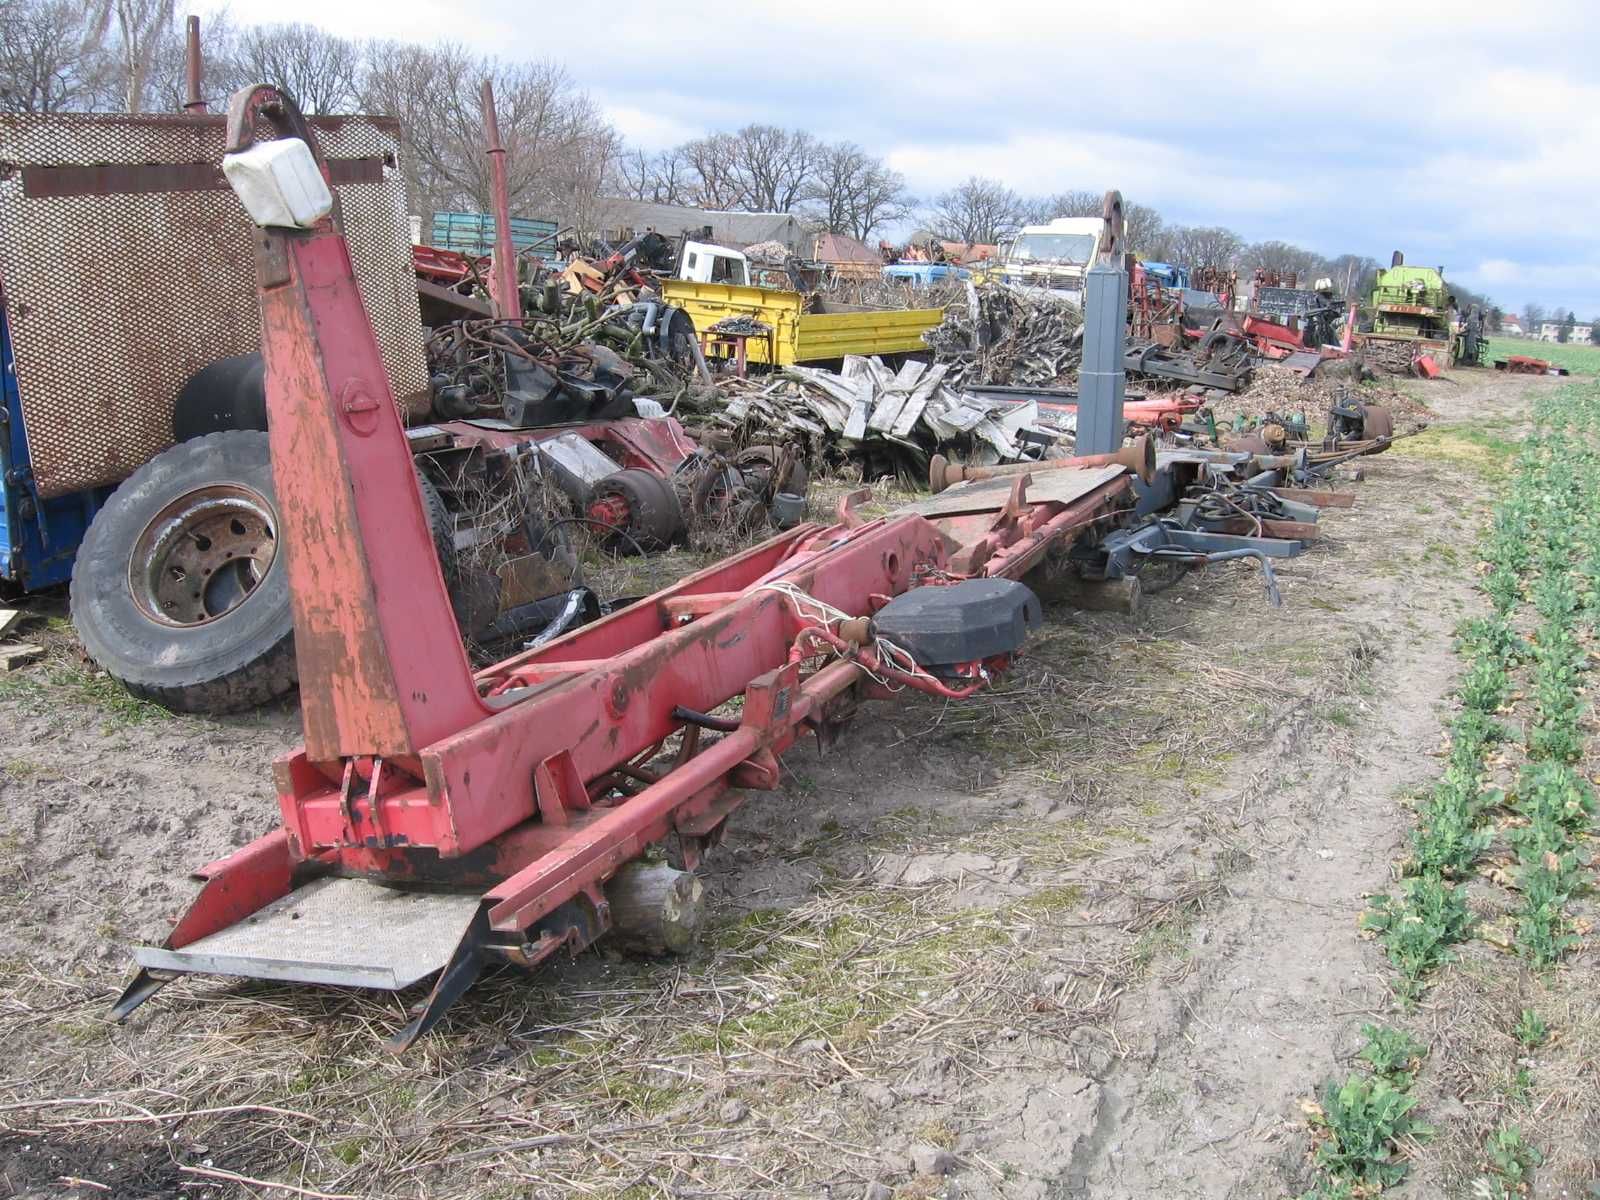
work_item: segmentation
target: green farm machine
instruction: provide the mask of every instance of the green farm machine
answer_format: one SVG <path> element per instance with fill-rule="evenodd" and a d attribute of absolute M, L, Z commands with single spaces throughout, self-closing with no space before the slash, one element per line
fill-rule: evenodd
<path fill-rule="evenodd" d="M 1402 254 L 1396 250 L 1390 268 L 1378 270 L 1369 299 L 1372 318 L 1371 330 L 1362 337 L 1368 352 L 1386 359 L 1404 357 L 1414 363 L 1426 356 L 1439 368 L 1482 365 L 1486 346 L 1483 331 L 1483 319 L 1476 306 L 1463 319 L 1459 333 L 1451 324 L 1455 300 L 1443 278 L 1442 269 L 1406 266 Z"/>

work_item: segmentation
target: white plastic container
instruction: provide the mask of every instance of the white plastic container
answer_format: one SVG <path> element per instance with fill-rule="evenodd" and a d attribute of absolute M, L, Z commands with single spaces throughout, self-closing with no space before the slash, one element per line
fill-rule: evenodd
<path fill-rule="evenodd" d="M 245 151 L 225 155 L 222 171 L 252 219 L 260 226 L 310 228 L 329 214 L 332 207 L 332 196 L 307 144 L 299 138 L 283 138 L 256 144 Z"/>

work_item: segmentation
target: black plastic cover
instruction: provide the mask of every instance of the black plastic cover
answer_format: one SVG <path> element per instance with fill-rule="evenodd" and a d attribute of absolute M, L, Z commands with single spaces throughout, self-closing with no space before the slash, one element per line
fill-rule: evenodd
<path fill-rule="evenodd" d="M 876 633 L 910 652 L 917 662 L 930 671 L 1020 651 L 1029 632 L 1043 621 L 1039 599 L 1026 585 L 1010 579 L 972 579 L 948 586 L 926 586 L 915 588 L 892 600 L 872 618 Z"/>

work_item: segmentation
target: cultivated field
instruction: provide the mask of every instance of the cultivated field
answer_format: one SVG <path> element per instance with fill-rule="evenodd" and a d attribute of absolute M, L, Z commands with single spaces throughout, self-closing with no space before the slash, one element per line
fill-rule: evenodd
<path fill-rule="evenodd" d="M 0 1072 L 0 1193 L 31 1197 L 889 1197 L 1352 1197 L 1386 1180 L 1397 1196 L 1583 1196 L 1600 1169 L 1600 1029 L 1584 778 L 1599 769 L 1584 689 L 1600 571 L 1588 573 L 1597 460 L 1578 430 L 1555 430 L 1572 383 L 1478 371 L 1417 389 L 1439 413 L 1430 430 L 1365 463 L 1356 508 L 1328 511 L 1314 551 L 1279 568 L 1285 607 L 1271 610 L 1253 568 L 1215 568 L 1157 595 L 1142 620 L 1050 608 L 1048 628 L 1003 686 L 970 702 L 867 705 L 827 758 L 797 746 L 781 791 L 752 799 L 704 870 L 713 916 L 702 946 L 677 961 L 632 961 L 603 949 L 535 973 L 495 975 L 454 1007 L 439 1031 L 399 1058 L 379 1046 L 411 997 L 193 979 L 171 985 L 120 1028 L 105 1013 L 129 974 L 128 943 L 161 936 L 191 891 L 184 872 L 268 829 L 276 818 L 267 765 L 298 733 L 292 708 L 224 721 L 173 717 L 127 699 L 87 668 L 58 620 L 49 662 L 0 679 L 1 1010 L 8 1052 Z M 1548 761 L 1578 798 L 1545 813 L 1520 779 Z M 1537 405 L 1552 451 L 1518 458 Z M 1543 512 L 1572 517 L 1566 553 Z"/>
<path fill-rule="evenodd" d="M 1519 338 L 1490 337 L 1489 342 L 1490 360 L 1516 355 L 1523 355 L 1543 359 L 1553 364 L 1567 368 L 1572 375 L 1600 375 L 1600 346 L 1591 345 L 1587 340 L 1565 344 L 1542 342 Z M 1586 330 L 1580 329 L 1579 334 L 1586 334 Z"/>

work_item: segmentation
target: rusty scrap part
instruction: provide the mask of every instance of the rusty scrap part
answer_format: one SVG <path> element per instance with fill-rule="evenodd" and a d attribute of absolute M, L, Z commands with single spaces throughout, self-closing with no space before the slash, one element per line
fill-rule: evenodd
<path fill-rule="evenodd" d="M 1543 375 L 1556 375 L 1565 376 L 1570 373 L 1568 368 L 1555 365 L 1545 360 L 1523 355 L 1512 355 L 1505 359 L 1494 360 L 1494 368 L 1512 373 Z"/>
<path fill-rule="evenodd" d="M 942 455 L 935 455 L 930 461 L 929 477 L 931 491 L 938 493 L 959 482 L 1025 474 L 1031 475 L 1058 469 L 1082 469 L 1120 464 L 1147 485 L 1155 482 L 1156 458 L 1154 440 L 1148 435 L 1144 435 L 1121 450 L 1108 453 L 993 466 L 970 466 L 950 462 Z"/>
<path fill-rule="evenodd" d="M 1156 342 L 1131 343 L 1124 352 L 1124 368 L 1129 375 L 1138 375 L 1173 383 L 1187 384 L 1224 392 L 1238 392 L 1249 385 L 1255 361 L 1249 343 L 1225 330 L 1219 329 L 1207 333 L 1193 350 L 1169 348 Z"/>
<path fill-rule="evenodd" d="M 830 738 L 854 702 L 906 685 L 957 697 L 983 684 L 1015 647 L 970 662 L 917 663 L 850 622 L 881 615 L 897 595 L 991 577 L 1015 580 L 1095 526 L 1126 518 L 1133 492 L 1126 473 L 1097 482 L 1070 501 L 1029 502 L 1024 474 L 1001 503 L 958 514 L 865 519 L 847 497 L 836 526 L 801 525 L 595 622 L 475 674 L 469 672 L 428 530 L 409 452 L 335 213 L 312 230 L 262 229 L 257 244 L 270 432 L 296 634 L 306 744 L 274 768 L 283 828 L 204 870 L 207 885 L 162 948 L 140 951 L 142 970 L 115 1009 L 125 1016 L 161 984 L 152 972 L 211 971 L 328 982 L 328 968 L 296 966 L 308 926 L 284 922 L 280 941 L 228 960 L 215 939 L 241 938 L 309 899 L 323 879 L 411 890 L 416 911 L 461 913 L 453 950 L 387 983 L 363 974 L 361 986 L 402 987 L 436 970 L 434 991 L 398 1043 L 422 1034 L 492 960 L 527 965 L 589 944 L 614 922 L 603 886 L 648 846 L 675 834 L 691 867 L 717 838 L 742 789 L 778 786 L 780 754 L 807 732 Z M 234 146 L 248 145 L 255 120 L 267 118 L 287 137 L 307 134 L 292 101 L 260 86 L 235 96 L 229 113 Z M 394 915 L 322 926 L 342 956 L 369 954 L 392 930 Z M 736 724 L 700 718 L 742 696 Z"/>
<path fill-rule="evenodd" d="M 491 286 L 491 297 L 498 317 L 514 320 L 520 319 L 522 311 L 515 250 L 512 239 L 506 155 L 501 139 L 491 80 L 486 79 L 481 83 L 480 97 L 486 149 L 491 169 L 491 196 L 495 226 L 495 239 Z"/>
<path fill-rule="evenodd" d="M 1409 376 L 1416 374 L 1414 365 L 1420 355 L 1433 351 L 1443 360 L 1447 357 L 1449 348 L 1447 343 L 1428 343 L 1410 339 L 1363 334 L 1357 334 L 1355 341 L 1357 354 L 1368 368 L 1388 375 Z"/>
<path fill-rule="evenodd" d="M 1363 406 L 1363 425 L 1362 434 L 1364 439 L 1371 441 L 1392 437 L 1394 433 L 1393 417 L 1387 408 L 1377 405 L 1368 404 Z"/>
<path fill-rule="evenodd" d="M 1123 199 L 1119 190 L 1109 190 L 1103 195 L 1102 214 L 1105 230 L 1099 253 L 1099 262 L 1114 264 L 1126 253 L 1125 211 Z"/>

